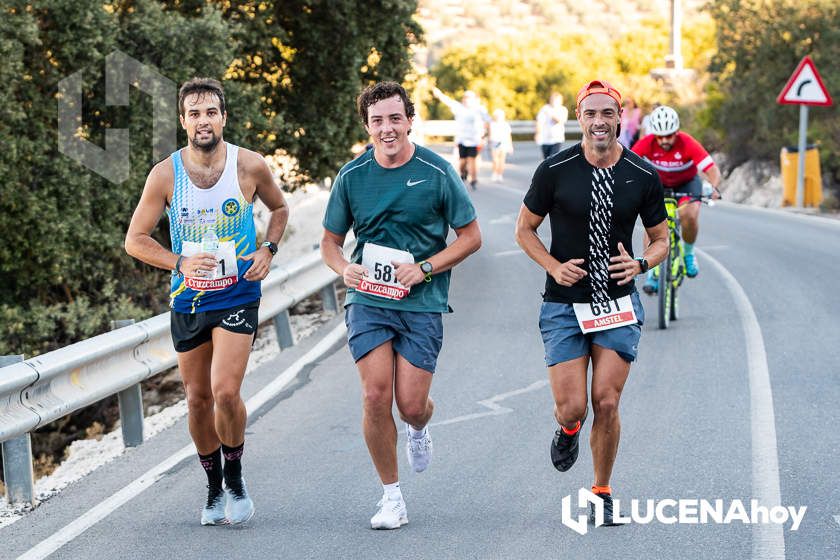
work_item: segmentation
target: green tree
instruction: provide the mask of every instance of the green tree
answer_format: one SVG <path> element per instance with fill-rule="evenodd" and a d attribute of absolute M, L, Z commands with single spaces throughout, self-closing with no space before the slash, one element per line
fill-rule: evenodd
<path fill-rule="evenodd" d="M 532 119 L 554 90 L 563 94 L 567 106 L 572 107 L 578 88 L 589 80 L 600 78 L 609 80 L 624 94 L 644 103 L 674 101 L 681 92 L 666 91 L 650 77 L 651 70 L 663 66 L 668 47 L 668 24 L 664 19 L 646 18 L 639 24 L 623 33 L 610 35 L 597 30 L 592 32 L 553 33 L 547 36 L 517 35 L 476 45 L 454 46 L 445 51 L 431 72 L 441 90 L 456 96 L 467 89 L 477 90 L 489 109 L 505 108 L 509 119 Z M 713 35 L 713 23 L 709 17 L 695 17 L 683 32 L 685 58 L 687 67 L 704 68 L 711 54 L 708 45 Z M 434 101 L 430 106 L 430 118 L 450 118 L 449 110 Z M 598 40 L 593 40 L 593 33 L 598 33 Z"/>
<path fill-rule="evenodd" d="M 830 93 L 840 96 L 840 67 L 835 63 L 840 57 L 840 5 L 832 0 L 714 0 L 709 7 L 717 25 L 717 52 L 710 67 L 713 76 L 705 119 L 717 132 L 734 166 L 750 158 L 776 159 L 782 145 L 796 145 L 798 133 L 798 111 L 794 107 L 777 105 L 775 99 L 799 61 L 806 53 L 811 55 Z M 835 108 L 814 107 L 810 110 L 809 127 L 809 141 L 821 142 L 822 168 L 830 173 L 835 183 L 840 182 L 840 164 L 835 156 L 840 149 L 840 116 Z"/>
<path fill-rule="evenodd" d="M 127 257 L 122 248 L 125 231 L 152 164 L 152 100 L 133 88 L 129 107 L 111 107 L 105 103 L 104 58 L 117 48 L 179 84 L 194 75 L 223 79 L 228 102 L 227 140 L 270 154 L 281 149 L 299 161 L 299 179 L 330 177 L 349 156 L 349 146 L 363 134 L 354 111 L 355 95 L 369 82 L 382 79 L 402 80 L 409 66 L 409 47 L 420 39 L 420 30 L 411 18 L 417 3 L 394 0 L 354 1 L 134 0 L 93 3 L 70 0 L 0 0 L 0 93 L 5 101 L 0 108 L 0 174 L 0 230 L 4 243 L 0 245 L 0 353 L 36 354 L 107 330 L 109 318 L 145 318 L 166 308 L 166 274 Z M 132 148 L 130 178 L 114 185 L 57 151 L 58 81 L 80 70 L 84 71 L 84 123 L 78 134 L 102 146 L 107 128 L 129 128 Z M 165 218 L 155 236 L 168 246 Z M 187 140 L 179 129 L 179 146 Z"/>

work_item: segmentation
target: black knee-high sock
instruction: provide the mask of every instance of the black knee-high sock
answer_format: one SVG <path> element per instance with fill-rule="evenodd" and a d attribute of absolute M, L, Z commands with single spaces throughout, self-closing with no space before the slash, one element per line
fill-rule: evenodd
<path fill-rule="evenodd" d="M 224 480 L 230 488 L 231 483 L 241 480 L 241 458 L 244 451 L 244 442 L 237 447 L 229 447 L 223 444 L 221 447 L 225 458 L 224 469 Z"/>
<path fill-rule="evenodd" d="M 206 473 L 208 478 L 208 483 L 211 488 L 220 489 L 222 488 L 223 473 L 222 462 L 222 452 L 221 447 L 208 455 L 199 455 L 200 462 Z"/>

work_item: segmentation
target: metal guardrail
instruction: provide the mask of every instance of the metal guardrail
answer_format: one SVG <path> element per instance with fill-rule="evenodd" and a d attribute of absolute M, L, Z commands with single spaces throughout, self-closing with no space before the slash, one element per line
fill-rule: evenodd
<path fill-rule="evenodd" d="M 20 465 L 17 449 L 29 448 L 29 432 L 110 396 L 139 388 L 139 383 L 177 365 L 177 357 L 171 338 L 169 312 L 105 333 L 27 360 L 0 367 L 0 442 L 3 446 L 4 465 L 14 459 Z M 337 311 L 338 305 L 334 283 L 339 277 L 322 263 L 318 250 L 284 265 L 274 266 L 262 284 L 262 297 L 259 312 L 260 323 L 273 319 L 281 349 L 294 345 L 294 337 L 289 318 L 288 308 L 321 290 L 325 309 Z M 16 473 L 5 470 L 8 502 L 33 502 L 31 482 L 16 483 Z M 139 439 L 135 433 L 130 444 L 124 431 L 127 446 L 142 443 L 142 403 L 130 412 L 141 417 L 132 419 L 140 428 Z M 31 470 L 31 449 L 28 463 Z M 7 450 L 11 455 L 7 462 Z"/>
<path fill-rule="evenodd" d="M 455 120 L 428 120 L 422 122 L 421 129 L 424 136 L 454 137 L 456 131 Z M 510 122 L 512 134 L 535 134 L 536 130 L 536 122 L 532 120 L 515 120 Z M 567 136 L 572 136 L 581 137 L 582 131 L 579 122 L 576 120 L 568 120 L 565 124 L 565 131 Z"/>

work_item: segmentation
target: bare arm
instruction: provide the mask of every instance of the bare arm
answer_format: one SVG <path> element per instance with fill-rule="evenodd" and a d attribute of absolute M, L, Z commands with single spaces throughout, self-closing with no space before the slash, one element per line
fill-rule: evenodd
<path fill-rule="evenodd" d="M 455 113 L 458 108 L 460 108 L 461 104 L 445 94 L 438 88 L 434 87 L 432 91 L 434 96 L 442 102 L 454 113 Z"/>
<path fill-rule="evenodd" d="M 344 257 L 343 247 L 346 235 L 339 235 L 329 230 L 324 229 L 320 247 L 322 259 L 328 267 L 341 276 L 346 286 L 350 288 L 356 288 L 364 275 L 365 277 L 368 271 L 360 264 L 351 263 Z"/>
<path fill-rule="evenodd" d="M 133 257 L 152 266 L 167 270 L 174 270 L 179 256 L 158 243 L 151 235 L 165 209 L 173 188 L 174 172 L 171 160 L 167 159 L 154 167 L 148 177 L 142 194 L 131 220 L 126 236 L 124 246 L 127 253 Z M 181 265 L 181 272 L 193 276 L 200 276 L 215 269 L 217 264 L 214 255 L 202 253 L 192 257 L 183 259 Z"/>
<path fill-rule="evenodd" d="M 650 242 L 641 255 L 651 268 L 663 262 L 668 250 L 668 231 L 667 220 L 663 220 L 660 224 L 646 229 Z M 612 264 L 608 268 L 611 273 L 610 277 L 618 280 L 618 285 L 623 285 L 632 281 L 635 276 L 641 273 L 641 264 L 629 255 L 620 241 L 618 247 L 619 255 L 610 258 Z"/>
<path fill-rule="evenodd" d="M 588 274 L 578 266 L 584 263 L 584 258 L 574 258 L 562 263 L 550 254 L 537 235 L 537 229 L 545 218 L 533 213 L 522 203 L 516 225 L 516 241 L 526 254 L 550 274 L 558 284 L 568 287 L 573 285 Z"/>
<path fill-rule="evenodd" d="M 265 239 L 276 244 L 281 240 L 287 224 L 289 215 L 289 210 L 281 190 L 276 183 L 268 165 L 263 157 L 253 152 L 243 150 L 242 153 L 248 174 L 253 180 L 255 187 L 254 196 L 259 198 L 264 203 L 271 213 L 269 219 Z M 244 276 L 247 281 L 259 281 L 267 276 L 273 256 L 267 247 L 258 247 L 255 252 L 242 256 L 242 260 L 254 262 Z"/>
<path fill-rule="evenodd" d="M 717 191 L 720 185 L 722 180 L 722 176 L 719 167 L 715 164 L 714 164 L 706 170 L 703 174 Z M 714 193 L 713 198 L 720 198 L 719 193 Z"/>
<path fill-rule="evenodd" d="M 453 242 L 440 252 L 426 259 L 433 267 L 432 274 L 436 274 L 453 268 L 481 247 L 481 234 L 477 219 L 473 221 L 463 227 L 454 229 L 457 237 Z M 420 268 L 420 264 L 412 263 L 393 263 L 396 269 L 395 274 L 396 278 L 402 285 L 409 287 L 420 283 L 425 279 L 425 275 Z"/>

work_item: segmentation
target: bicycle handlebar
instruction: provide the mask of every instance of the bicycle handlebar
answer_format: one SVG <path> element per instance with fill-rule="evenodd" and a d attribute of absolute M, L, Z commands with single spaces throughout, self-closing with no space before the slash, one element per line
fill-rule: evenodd
<path fill-rule="evenodd" d="M 712 205 L 715 201 L 710 194 L 702 194 L 679 192 L 668 192 L 666 189 L 665 198 L 672 198 L 677 200 L 688 197 L 692 201 L 699 201 L 705 204 Z M 720 199 L 722 199 L 722 193 L 717 191 Z"/>

